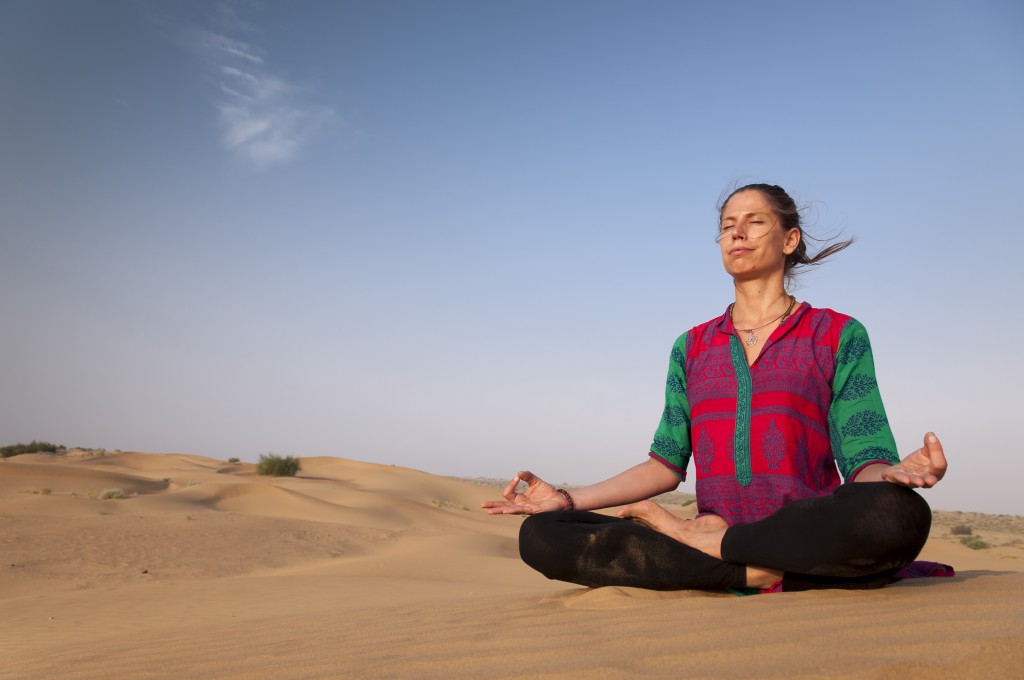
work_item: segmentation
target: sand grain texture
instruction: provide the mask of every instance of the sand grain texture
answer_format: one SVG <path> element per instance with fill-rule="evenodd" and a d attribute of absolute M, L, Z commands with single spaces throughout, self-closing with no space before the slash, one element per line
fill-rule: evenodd
<path fill-rule="evenodd" d="M 692 591 L 662 593 L 623 588 L 585 589 L 546 580 L 520 563 L 515 546 L 519 517 L 489 517 L 475 508 L 498 490 L 402 468 L 330 458 L 307 458 L 297 479 L 257 477 L 253 466 L 179 454 L 118 453 L 101 456 L 19 456 L 0 462 L 0 618 L 7 628 L 0 644 L 0 678 L 192 677 L 213 678 L 790 678 L 963 678 L 1018 677 L 1024 665 L 1024 519 L 939 512 L 923 558 L 954 563 L 960 575 L 953 579 L 921 579 L 870 592 L 826 591 L 740 598 Z M 948 532 L 965 523 L 994 547 L 970 551 Z M 120 487 L 128 498 L 100 501 L 100 493 Z"/>

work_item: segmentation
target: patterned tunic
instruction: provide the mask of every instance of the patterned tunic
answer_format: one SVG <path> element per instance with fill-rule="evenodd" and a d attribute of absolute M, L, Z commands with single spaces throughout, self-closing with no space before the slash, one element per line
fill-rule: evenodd
<path fill-rule="evenodd" d="M 728 312 L 681 335 L 672 349 L 666 388 L 666 405 L 649 454 L 684 478 L 691 456 L 697 468 L 696 490 L 699 514 L 716 513 L 732 524 L 759 521 L 793 500 L 830 494 L 844 479 L 851 482 L 862 468 L 873 463 L 899 463 L 895 445 L 879 394 L 867 332 L 857 320 L 829 309 L 815 309 L 804 303 L 770 335 L 753 366 L 748 366 L 742 343 L 735 335 Z"/>

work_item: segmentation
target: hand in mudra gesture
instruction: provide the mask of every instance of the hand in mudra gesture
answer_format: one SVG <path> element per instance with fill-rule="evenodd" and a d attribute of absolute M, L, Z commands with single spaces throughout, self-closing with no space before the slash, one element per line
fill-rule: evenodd
<path fill-rule="evenodd" d="M 481 507 L 487 510 L 488 514 L 532 514 L 565 509 L 569 503 L 554 487 L 528 471 L 520 471 L 501 492 L 506 501 L 491 501 L 482 503 Z M 527 482 L 527 489 L 521 493 L 517 493 L 516 489 L 520 482 Z"/>
<path fill-rule="evenodd" d="M 898 464 L 890 467 L 882 472 L 882 479 L 889 482 L 913 488 L 930 488 L 940 481 L 947 470 L 947 464 L 941 444 L 934 433 L 927 433 L 925 437 L 923 446 L 906 457 Z"/>

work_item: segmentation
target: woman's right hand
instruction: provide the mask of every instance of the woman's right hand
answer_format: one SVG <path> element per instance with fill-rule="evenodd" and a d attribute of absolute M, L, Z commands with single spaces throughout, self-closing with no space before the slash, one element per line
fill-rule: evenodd
<path fill-rule="evenodd" d="M 481 507 L 487 510 L 488 514 L 534 514 L 551 511 L 567 509 L 569 504 L 567 499 L 561 494 L 554 487 L 528 471 L 521 471 L 505 488 L 502 493 L 506 501 L 491 501 L 482 503 Z M 522 493 L 517 493 L 516 489 L 521 481 L 527 483 L 527 489 Z"/>

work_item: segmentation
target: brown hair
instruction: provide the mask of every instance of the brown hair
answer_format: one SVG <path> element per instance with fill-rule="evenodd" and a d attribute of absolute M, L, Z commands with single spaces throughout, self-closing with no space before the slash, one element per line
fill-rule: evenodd
<path fill-rule="evenodd" d="M 856 239 L 837 241 L 833 238 L 816 238 L 805 233 L 802 216 L 803 209 L 797 206 L 795 202 L 784 189 L 776 185 L 756 183 L 742 186 L 732 191 L 717 207 L 720 222 L 725 205 L 734 195 L 747 191 L 759 191 L 771 207 L 785 232 L 794 228 L 798 229 L 801 237 L 798 245 L 794 252 L 787 255 L 784 270 L 786 279 L 791 282 L 804 268 L 821 264 L 824 260 L 851 245 Z M 827 244 L 811 257 L 807 252 L 807 239 Z"/>

